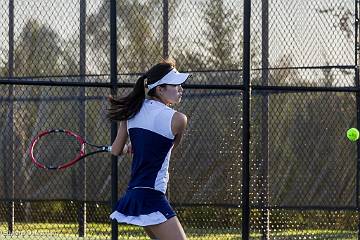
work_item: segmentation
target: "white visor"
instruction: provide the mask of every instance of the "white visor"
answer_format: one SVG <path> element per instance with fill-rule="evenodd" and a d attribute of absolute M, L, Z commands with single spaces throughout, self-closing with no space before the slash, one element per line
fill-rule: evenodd
<path fill-rule="evenodd" d="M 190 74 L 188 73 L 181 73 L 176 70 L 177 69 L 173 69 L 162 78 L 156 82 L 152 84 L 148 84 L 148 89 L 150 90 L 162 84 L 168 84 L 177 85 L 181 84 L 186 81 Z"/>

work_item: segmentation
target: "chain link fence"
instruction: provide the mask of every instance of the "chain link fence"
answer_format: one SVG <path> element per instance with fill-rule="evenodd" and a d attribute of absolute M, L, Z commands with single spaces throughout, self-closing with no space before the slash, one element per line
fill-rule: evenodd
<path fill-rule="evenodd" d="M 244 2 L 236 0 L 165 0 L 161 1 L 121 0 L 84 0 L 72 1 L 4 0 L 0 6 L 0 125 L 0 239 L 148 239 L 141 228 L 130 226 L 111 224 L 109 218 L 114 194 L 118 197 L 125 191 L 130 176 L 131 158 L 118 158 L 116 167 L 107 153 L 92 156 L 63 171 L 44 171 L 33 166 L 29 157 L 30 140 L 41 130 L 55 128 L 66 128 L 77 132 L 91 142 L 101 144 L 111 144 L 111 123 L 106 119 L 107 97 L 116 90 L 118 95 L 126 94 L 141 73 L 167 55 L 176 59 L 178 69 L 192 73 L 192 77 L 185 86 L 183 102 L 174 108 L 188 115 L 189 125 L 183 142 L 173 154 L 170 166 L 170 179 L 167 195 L 175 209 L 189 239 L 245 239 L 248 234 L 248 239 L 359 239 L 359 173 L 357 144 L 345 140 L 345 132 L 349 127 L 360 126 L 359 104 L 358 43 L 358 0 L 278 1 L 251 1 L 250 78 L 250 127 L 243 124 L 246 90 L 243 69 L 244 35 Z M 116 18 L 116 43 L 111 40 L 111 26 Z M 111 19 L 111 6 L 116 1 L 116 17 Z M 116 84 L 111 67 L 115 60 L 117 68 Z M 244 129 L 250 129 L 250 139 L 243 139 Z M 243 178 L 249 182 L 250 191 L 247 196 Z M 249 160 L 243 152 L 249 142 Z M 250 218 L 244 217 L 247 206 L 250 210 Z M 113 168 L 117 169 L 118 180 L 112 174 Z M 117 54 L 117 59 L 111 58 L 114 48 Z M 243 203 L 244 198 L 249 199 L 249 205 Z M 112 186 L 117 186 L 117 192 L 112 191 Z"/>

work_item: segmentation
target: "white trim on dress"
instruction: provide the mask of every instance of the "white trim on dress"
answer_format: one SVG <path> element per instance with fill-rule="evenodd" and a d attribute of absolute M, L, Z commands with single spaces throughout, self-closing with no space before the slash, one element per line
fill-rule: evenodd
<path fill-rule="evenodd" d="M 150 214 L 145 215 L 133 216 L 128 216 L 121 213 L 117 211 L 114 211 L 110 216 L 111 219 L 116 220 L 120 223 L 126 223 L 135 225 L 140 226 L 146 226 L 158 224 L 165 222 L 167 219 L 161 212 L 157 211 Z"/>

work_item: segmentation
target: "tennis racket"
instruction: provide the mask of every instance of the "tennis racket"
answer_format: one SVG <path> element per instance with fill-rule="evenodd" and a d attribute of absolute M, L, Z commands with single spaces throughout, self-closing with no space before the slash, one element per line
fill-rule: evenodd
<path fill-rule="evenodd" d="M 111 152 L 111 146 L 100 146 L 89 143 L 82 137 L 75 133 L 69 130 L 61 129 L 53 129 L 51 130 L 47 130 L 39 133 L 31 142 L 30 155 L 32 162 L 39 168 L 51 170 L 58 170 L 67 168 L 75 164 L 80 160 L 85 158 L 91 155 L 103 152 Z M 85 154 L 85 147 L 86 145 L 90 146 L 94 150 Z"/>

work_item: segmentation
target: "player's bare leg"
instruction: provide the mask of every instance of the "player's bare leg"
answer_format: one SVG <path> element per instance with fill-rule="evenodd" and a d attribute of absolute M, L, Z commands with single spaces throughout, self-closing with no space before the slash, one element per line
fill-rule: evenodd
<path fill-rule="evenodd" d="M 177 217 L 176 216 L 169 219 L 165 222 L 160 224 L 148 226 L 147 228 L 155 235 L 157 239 L 162 240 L 185 240 L 187 239 L 184 231 Z"/>

